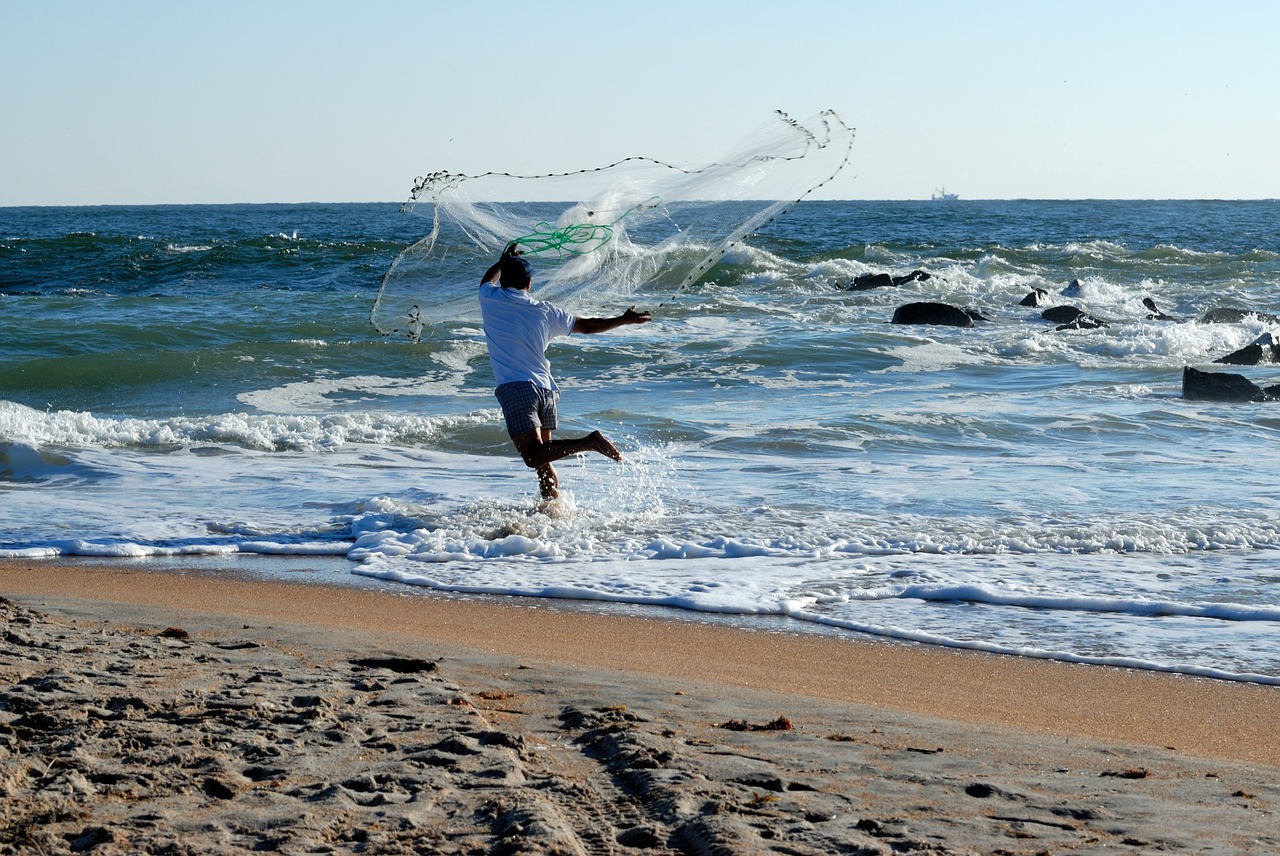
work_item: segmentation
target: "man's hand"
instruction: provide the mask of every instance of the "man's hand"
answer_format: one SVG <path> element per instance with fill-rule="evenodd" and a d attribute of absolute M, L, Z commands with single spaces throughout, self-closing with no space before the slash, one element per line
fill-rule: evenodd
<path fill-rule="evenodd" d="M 646 323 L 652 320 L 652 313 L 648 311 L 637 312 L 634 305 L 630 307 L 619 317 L 622 324 L 639 324 Z"/>

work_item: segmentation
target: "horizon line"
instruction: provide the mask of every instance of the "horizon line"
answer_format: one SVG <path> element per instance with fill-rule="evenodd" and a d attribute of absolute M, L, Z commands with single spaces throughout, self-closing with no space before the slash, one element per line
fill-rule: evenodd
<path fill-rule="evenodd" d="M 1280 201 L 1280 197 L 1261 197 L 978 197 L 938 200 L 927 197 L 807 199 L 801 200 L 797 204 L 845 203 L 852 202 L 883 203 L 930 203 L 943 207 L 970 202 L 1273 202 Z M 230 202 L 104 202 L 82 203 L 0 203 L 0 210 L 22 208 L 110 208 L 177 207 L 209 207 L 379 205 L 405 206 L 407 202 L 390 200 L 338 201 L 308 201 Z M 511 200 L 497 203 L 505 205 L 526 204 L 550 204 L 575 200 Z M 705 200 L 732 202 L 757 202 L 777 200 Z"/>

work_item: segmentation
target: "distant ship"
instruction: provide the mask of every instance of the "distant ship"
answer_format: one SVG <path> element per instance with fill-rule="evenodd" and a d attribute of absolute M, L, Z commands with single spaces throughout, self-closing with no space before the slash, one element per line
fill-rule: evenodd
<path fill-rule="evenodd" d="M 943 201 L 947 202 L 959 200 L 959 195 L 955 193 L 951 193 L 947 192 L 945 186 L 943 186 L 933 192 L 932 199 L 934 201 Z"/>

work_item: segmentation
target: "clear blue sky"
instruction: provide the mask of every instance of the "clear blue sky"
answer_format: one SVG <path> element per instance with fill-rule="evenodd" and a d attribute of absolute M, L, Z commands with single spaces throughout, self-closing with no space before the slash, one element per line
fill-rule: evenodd
<path fill-rule="evenodd" d="M 431 171 L 549 171 L 595 166 L 638 153 L 690 165 L 713 159 L 780 108 L 800 118 L 833 107 L 858 129 L 853 167 L 826 194 L 846 199 L 919 199 L 943 184 L 967 198 L 1280 198 L 1280 49 L 1280 2 L 1090 0 L 874 0 L 509 2 L 348 0 L 174 1 L 0 0 L 0 205 L 38 204 L 403 201 L 415 176 Z"/>

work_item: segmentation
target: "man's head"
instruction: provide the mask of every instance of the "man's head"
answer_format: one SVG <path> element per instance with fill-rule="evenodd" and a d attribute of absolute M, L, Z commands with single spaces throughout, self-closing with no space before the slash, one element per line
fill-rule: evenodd
<path fill-rule="evenodd" d="M 511 288 L 522 289 L 528 287 L 531 281 L 532 268 L 528 261 L 521 257 L 512 255 L 502 257 L 500 265 L 500 283 L 503 288 Z"/>

